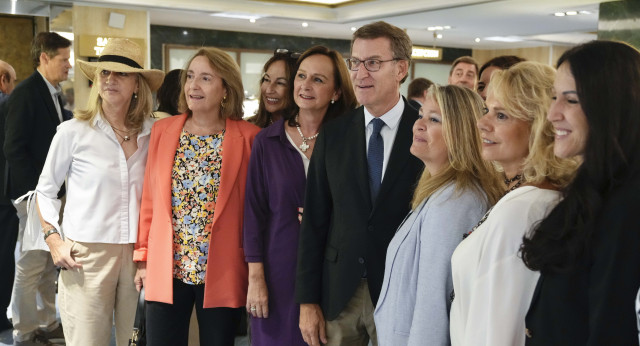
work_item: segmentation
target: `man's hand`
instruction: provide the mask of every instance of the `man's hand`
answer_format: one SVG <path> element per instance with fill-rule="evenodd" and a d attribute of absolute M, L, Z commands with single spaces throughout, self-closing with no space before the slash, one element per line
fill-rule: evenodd
<path fill-rule="evenodd" d="M 54 233 L 47 237 L 45 241 L 49 247 L 52 258 L 55 265 L 64 269 L 69 269 L 80 268 L 83 266 L 81 264 L 76 262 L 71 254 L 71 249 L 72 243 L 69 241 L 63 241 L 58 233 Z"/>
<path fill-rule="evenodd" d="M 323 315 L 322 310 L 318 304 L 300 304 L 300 318 L 299 325 L 304 341 L 311 346 L 320 346 L 320 341 L 323 345 L 327 343 L 326 331 L 325 326 L 325 321 Z"/>

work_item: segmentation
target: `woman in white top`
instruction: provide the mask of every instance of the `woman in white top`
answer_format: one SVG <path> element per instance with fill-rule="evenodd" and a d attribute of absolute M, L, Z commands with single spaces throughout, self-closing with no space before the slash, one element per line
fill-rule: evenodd
<path fill-rule="evenodd" d="M 452 85 L 444 86 L 433 86 L 429 89 L 427 98 L 420 111 L 420 115 L 413 128 L 413 143 L 409 151 L 425 163 L 425 169 L 420 179 L 413 198 L 412 210 L 398 230 L 388 247 L 383 285 L 374 315 L 379 345 L 449 345 L 449 321 L 450 295 L 453 288 L 451 274 L 451 256 L 457 245 L 482 216 L 502 195 L 502 187 L 491 164 L 482 160 L 480 135 L 476 127 L 476 120 L 482 115 L 483 103 L 479 95 L 467 88 Z"/>
<path fill-rule="evenodd" d="M 549 66 L 533 62 L 521 62 L 506 70 L 493 72 L 486 102 L 485 114 L 478 122 L 483 144 L 482 155 L 484 159 L 493 162 L 503 174 L 506 194 L 480 221 L 469 236 L 457 247 L 452 257 L 452 271 L 455 296 L 452 304 L 450 328 L 452 345 L 477 345 L 504 346 L 524 345 L 525 337 L 524 320 L 539 274 L 526 268 L 518 254 L 523 235 L 549 212 L 561 198 L 558 189 L 568 184 L 576 166 L 575 162 L 555 157 L 553 153 L 554 132 L 550 123 L 546 121 L 546 112 L 550 104 L 555 70 Z"/>
<path fill-rule="evenodd" d="M 98 61 L 93 63 L 77 61 L 81 70 L 93 83 L 86 110 L 78 112 L 75 118 L 60 125 L 53 140 L 36 189 L 38 205 L 45 239 L 55 264 L 64 270 L 60 273 L 58 302 L 67 345 L 109 345 L 114 315 L 115 319 L 117 345 L 126 345 L 131 334 L 137 299 L 134 278 L 136 267 L 132 259 L 133 245 L 136 241 L 139 210 L 151 125 L 152 91 L 160 87 L 164 75 L 163 71 L 143 69 L 145 51 L 134 42 L 124 39 L 110 39 Z M 62 225 L 58 224 L 60 203 L 56 195 L 66 179 L 67 192 Z"/>

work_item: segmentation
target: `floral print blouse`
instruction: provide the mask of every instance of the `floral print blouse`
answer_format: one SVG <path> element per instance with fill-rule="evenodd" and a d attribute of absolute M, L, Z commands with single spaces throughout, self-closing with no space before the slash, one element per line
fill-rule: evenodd
<path fill-rule="evenodd" d="M 173 277 L 187 284 L 204 284 L 209 246 L 211 226 L 219 189 L 222 158 L 222 143 L 224 136 L 224 131 L 218 134 L 203 136 L 194 135 L 183 129 L 180 138 L 180 144 L 175 156 L 172 174 L 172 211 L 174 266 Z"/>

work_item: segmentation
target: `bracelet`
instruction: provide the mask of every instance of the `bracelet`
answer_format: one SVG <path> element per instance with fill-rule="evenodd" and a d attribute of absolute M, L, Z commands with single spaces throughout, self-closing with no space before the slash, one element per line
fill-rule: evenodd
<path fill-rule="evenodd" d="M 50 235 L 55 234 L 53 233 L 59 234 L 58 230 L 54 228 L 53 228 L 46 230 L 46 232 L 44 234 L 44 238 L 45 242 L 46 240 Z"/>

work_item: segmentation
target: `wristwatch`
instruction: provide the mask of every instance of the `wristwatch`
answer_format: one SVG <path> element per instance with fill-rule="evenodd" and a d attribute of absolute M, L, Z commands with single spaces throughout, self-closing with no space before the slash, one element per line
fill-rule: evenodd
<path fill-rule="evenodd" d="M 52 228 L 48 230 L 44 233 L 44 238 L 45 242 L 46 240 L 50 235 L 55 234 L 53 233 L 59 234 L 59 232 L 56 228 Z"/>

